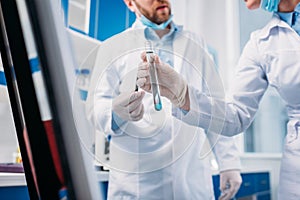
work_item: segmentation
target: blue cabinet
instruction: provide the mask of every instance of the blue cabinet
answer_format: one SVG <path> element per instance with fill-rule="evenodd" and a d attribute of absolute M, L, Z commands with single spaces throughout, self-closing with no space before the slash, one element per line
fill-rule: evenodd
<path fill-rule="evenodd" d="M 270 190 L 269 173 L 255 173 L 254 175 L 255 187 L 255 191 L 257 192 L 261 192 Z"/>
<path fill-rule="evenodd" d="M 0 187 L 0 199 L 3 200 L 29 200 L 29 194 L 26 186 L 10 186 L 8 187 Z"/>
<path fill-rule="evenodd" d="M 243 181 L 241 186 L 236 196 L 237 199 L 244 197 L 252 196 L 256 198 L 254 199 L 261 200 L 270 200 L 271 198 L 270 185 L 270 179 L 269 172 L 256 172 L 254 173 L 243 173 L 241 174 Z M 219 175 L 214 175 L 213 177 L 214 191 L 215 197 L 217 200 L 220 195 L 220 192 L 219 187 L 220 187 L 219 183 L 219 179 L 220 179 Z"/>

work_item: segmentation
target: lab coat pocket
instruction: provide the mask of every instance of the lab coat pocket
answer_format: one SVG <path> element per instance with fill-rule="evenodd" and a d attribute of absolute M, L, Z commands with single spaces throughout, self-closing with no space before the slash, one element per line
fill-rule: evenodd
<path fill-rule="evenodd" d="M 300 77 L 298 71 L 300 66 L 299 59 L 298 59 L 300 55 L 300 50 L 288 50 L 284 49 L 286 50 L 281 50 L 274 52 L 269 52 L 264 55 L 264 67 L 270 84 L 273 85 L 277 88 L 294 88 L 290 86 L 296 86 L 295 84 L 299 83 L 299 79 Z"/>
<path fill-rule="evenodd" d="M 286 136 L 286 148 L 294 150 L 300 150 L 300 139 L 298 135 L 299 135 L 300 123 L 299 121 L 297 121 L 293 120 L 289 122 L 287 127 L 288 131 L 287 135 Z"/>
<path fill-rule="evenodd" d="M 278 62 L 277 55 L 276 55 L 273 53 L 268 53 L 264 55 L 264 69 L 267 76 L 267 77 L 269 84 L 277 88 L 279 87 L 277 77 L 278 79 L 278 68 L 272 66 L 276 65 L 274 66 L 278 65 L 276 63 Z"/>

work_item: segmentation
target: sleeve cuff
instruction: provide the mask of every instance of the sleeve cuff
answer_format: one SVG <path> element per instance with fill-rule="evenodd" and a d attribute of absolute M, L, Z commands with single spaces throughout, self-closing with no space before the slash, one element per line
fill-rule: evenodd
<path fill-rule="evenodd" d="M 235 159 L 237 160 L 226 161 L 219 164 L 219 170 L 220 172 L 224 171 L 233 170 L 241 170 L 241 163 L 239 159 Z"/>
<path fill-rule="evenodd" d="M 126 121 L 122 119 L 116 114 L 113 112 L 112 113 L 112 121 L 111 128 L 114 132 L 118 130 L 120 127 L 126 123 Z"/>

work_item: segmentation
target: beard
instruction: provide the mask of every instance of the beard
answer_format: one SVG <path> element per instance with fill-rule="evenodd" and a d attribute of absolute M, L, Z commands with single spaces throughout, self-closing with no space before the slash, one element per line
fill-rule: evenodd
<path fill-rule="evenodd" d="M 146 17 L 152 21 L 157 24 L 160 24 L 166 21 L 170 18 L 171 12 L 170 8 L 169 11 L 166 13 L 161 14 L 159 15 L 156 13 L 155 12 L 152 18 L 148 18 L 146 15 Z"/>
<path fill-rule="evenodd" d="M 142 15 L 143 15 L 151 21 L 159 25 L 160 24 L 166 21 L 170 18 L 171 12 L 170 3 L 168 1 L 162 0 L 160 0 L 161 4 L 163 4 L 167 5 L 168 9 L 168 11 L 161 12 L 157 12 L 157 10 L 152 10 L 151 9 L 152 13 L 148 10 L 147 10 L 140 5 L 140 4 L 135 1 L 135 3 L 138 9 Z"/>

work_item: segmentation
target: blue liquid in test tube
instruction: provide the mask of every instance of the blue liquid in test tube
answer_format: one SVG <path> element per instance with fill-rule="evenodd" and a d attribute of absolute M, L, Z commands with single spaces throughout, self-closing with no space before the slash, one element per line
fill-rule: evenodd
<path fill-rule="evenodd" d="M 151 41 L 146 41 L 145 45 L 146 51 L 146 55 L 147 61 L 149 65 L 150 79 L 152 92 L 153 96 L 154 106 L 155 110 L 160 111 L 162 108 L 162 104 L 161 100 L 159 87 L 157 75 L 155 63 L 153 57 L 154 53 Z"/>

